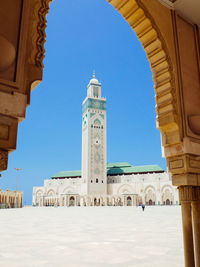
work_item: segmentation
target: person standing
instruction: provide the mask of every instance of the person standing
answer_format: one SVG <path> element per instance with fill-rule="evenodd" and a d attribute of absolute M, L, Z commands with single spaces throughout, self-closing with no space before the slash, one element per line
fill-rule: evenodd
<path fill-rule="evenodd" d="M 143 205 L 142 203 L 142 209 L 144 212 L 145 207 L 144 203 Z"/>

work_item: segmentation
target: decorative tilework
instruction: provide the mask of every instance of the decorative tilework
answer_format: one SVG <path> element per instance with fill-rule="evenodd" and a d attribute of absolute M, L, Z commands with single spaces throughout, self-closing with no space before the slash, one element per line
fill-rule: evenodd
<path fill-rule="evenodd" d="M 97 109 L 102 110 L 106 110 L 106 101 L 104 100 L 100 100 L 96 99 L 88 98 L 86 102 L 82 105 L 82 113 L 83 113 L 89 108 Z"/>
<path fill-rule="evenodd" d="M 94 122 L 95 126 L 97 124 L 101 125 L 101 123 L 99 119 L 95 119 Z"/>
<path fill-rule="evenodd" d="M 90 117 L 92 118 L 95 114 L 96 113 L 90 113 Z"/>
<path fill-rule="evenodd" d="M 103 114 L 99 114 L 102 118 L 103 119 L 104 119 L 104 115 Z"/>

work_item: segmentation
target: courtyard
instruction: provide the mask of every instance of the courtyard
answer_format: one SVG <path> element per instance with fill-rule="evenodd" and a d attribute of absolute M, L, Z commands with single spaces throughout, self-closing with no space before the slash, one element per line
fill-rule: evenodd
<path fill-rule="evenodd" d="M 14 209 L 0 210 L 0 234 L 1 238 L 0 247 L 0 266 L 9 267 L 50 266 L 121 266 L 126 267 L 130 266 L 147 267 L 180 267 L 184 266 L 184 261 L 181 218 L 181 210 L 180 206 L 148 206 L 143 213 L 141 207 L 44 207 L 40 208 L 28 207 L 20 209 Z"/>

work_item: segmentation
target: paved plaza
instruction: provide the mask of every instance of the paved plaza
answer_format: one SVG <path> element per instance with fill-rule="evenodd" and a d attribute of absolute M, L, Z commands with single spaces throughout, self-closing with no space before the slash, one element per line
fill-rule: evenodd
<path fill-rule="evenodd" d="M 0 210 L 0 266 L 18 267 L 41 266 L 49 267 L 54 266 L 90 266 L 94 267 L 103 266 L 121 266 L 126 267 L 130 266 L 147 267 L 184 267 L 183 254 L 183 247 L 181 221 L 181 210 L 179 206 L 166 206 L 162 207 L 156 206 L 148 206 L 143 213 L 141 207 L 60 207 L 56 208 L 52 207 L 40 208 L 29 207 L 21 209 L 14 209 Z"/>

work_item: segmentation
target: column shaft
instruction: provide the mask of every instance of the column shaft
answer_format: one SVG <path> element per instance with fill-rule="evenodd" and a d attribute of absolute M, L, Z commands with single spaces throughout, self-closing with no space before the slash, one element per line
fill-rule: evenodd
<path fill-rule="evenodd" d="M 193 201 L 192 204 L 192 212 L 193 226 L 194 240 L 195 258 L 195 267 L 200 267 L 200 201 Z"/>
<path fill-rule="evenodd" d="M 195 267 L 194 258 L 193 240 L 192 221 L 191 206 L 191 202 L 187 201 L 189 202 L 181 202 L 182 218 L 183 231 L 184 249 L 185 263 L 185 267 Z"/>

